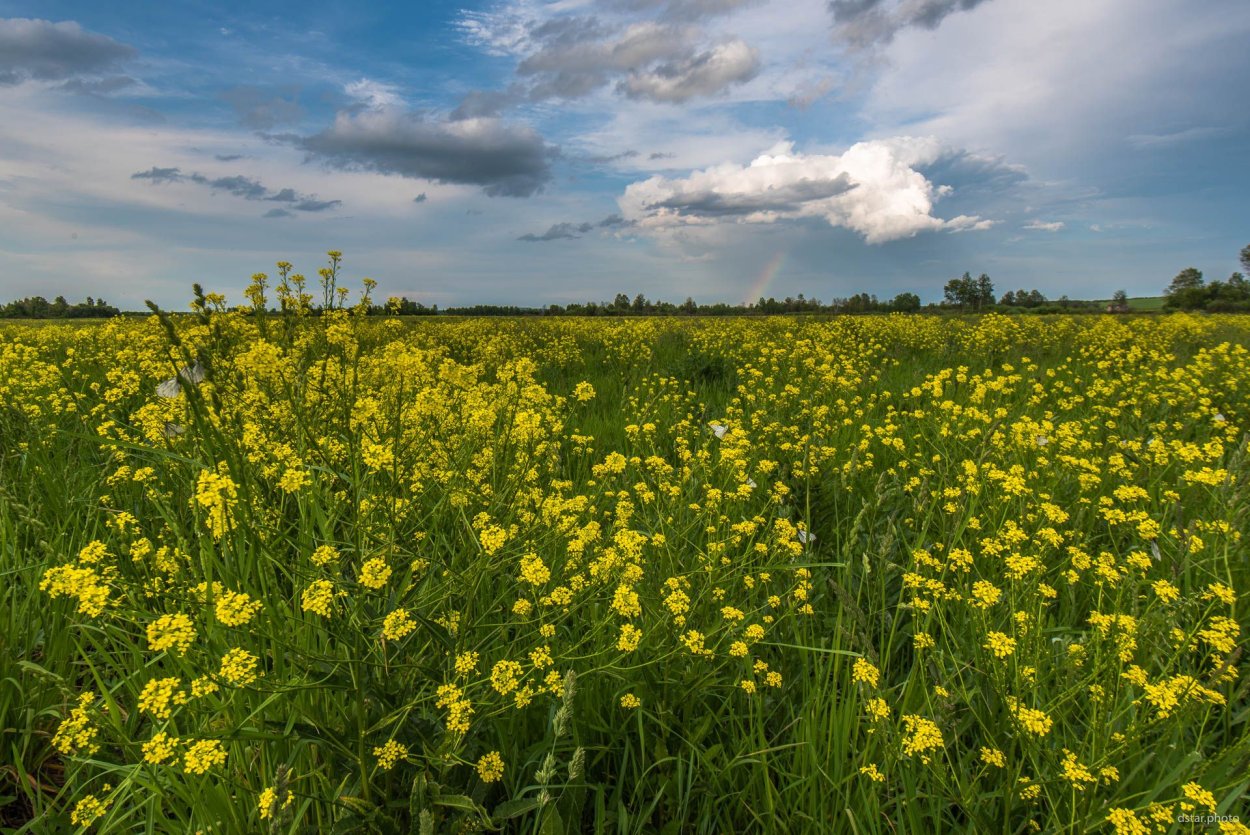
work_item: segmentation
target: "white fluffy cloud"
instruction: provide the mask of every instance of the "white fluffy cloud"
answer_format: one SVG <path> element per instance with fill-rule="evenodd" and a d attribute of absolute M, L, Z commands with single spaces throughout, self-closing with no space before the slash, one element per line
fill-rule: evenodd
<path fill-rule="evenodd" d="M 939 161 L 947 152 L 935 138 L 900 137 L 856 143 L 839 156 L 795 153 L 792 143 L 782 142 L 747 165 L 725 164 L 693 172 L 686 178 L 655 177 L 629 185 L 618 202 L 624 218 L 644 230 L 662 231 L 727 222 L 772 223 L 781 220 L 814 217 L 861 234 L 868 243 L 875 244 L 936 230 L 971 231 L 989 228 L 993 221 L 963 215 L 947 220 L 932 215 L 933 205 L 947 190 L 936 187 L 917 169 Z"/>
<path fill-rule="evenodd" d="M 1048 222 L 1038 219 L 1033 219 L 1022 227 L 1027 230 L 1039 231 L 1056 232 L 1062 230 L 1065 226 L 1064 221 L 1056 221 Z"/>

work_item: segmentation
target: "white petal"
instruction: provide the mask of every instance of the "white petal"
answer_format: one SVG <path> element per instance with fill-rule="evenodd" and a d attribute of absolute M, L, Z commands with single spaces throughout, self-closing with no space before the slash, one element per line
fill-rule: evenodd
<path fill-rule="evenodd" d="M 193 384 L 197 384 L 205 378 L 206 373 L 206 369 L 197 361 L 194 365 L 182 368 L 179 372 L 179 376 L 183 379 Z"/>

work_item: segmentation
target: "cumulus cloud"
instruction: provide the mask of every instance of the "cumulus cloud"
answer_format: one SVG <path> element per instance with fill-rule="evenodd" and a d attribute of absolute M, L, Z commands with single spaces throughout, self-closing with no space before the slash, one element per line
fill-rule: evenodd
<path fill-rule="evenodd" d="M 198 172 L 183 174 L 178 167 L 153 167 L 147 170 L 133 173 L 131 179 L 148 181 L 152 184 L 165 184 L 181 182 L 189 182 L 249 200 L 286 203 L 293 210 L 303 212 L 321 212 L 341 206 L 341 200 L 322 201 L 311 195 L 302 194 L 291 188 L 272 191 L 258 180 L 241 175 L 210 177 Z M 277 217 L 290 216 L 291 212 L 285 209 L 274 209 L 266 213 L 264 217 Z"/>
<path fill-rule="evenodd" d="M 1061 230 L 1065 227 L 1065 223 L 1061 221 L 1046 222 L 1038 219 L 1033 219 L 1022 227 L 1027 230 L 1039 231 L 1056 232 Z"/>
<path fill-rule="evenodd" d="M 859 48 L 891 41 L 900 30 L 914 26 L 931 30 L 937 28 L 946 17 L 955 12 L 973 9 L 986 0 L 829 0 L 829 7 L 833 16 L 837 37 Z"/>
<path fill-rule="evenodd" d="M 943 193 L 917 169 L 934 163 L 948 153 L 935 138 L 900 138 L 859 142 L 840 155 L 807 155 L 795 152 L 791 143 L 781 143 L 747 165 L 727 164 L 692 172 L 688 177 L 673 179 L 657 176 L 629 185 L 618 202 L 624 219 L 636 222 L 641 229 L 667 230 L 729 222 L 766 223 L 803 218 L 820 218 L 832 226 L 851 229 L 873 244 L 913 236 L 921 232 L 937 230 L 966 231 L 988 228 L 991 223 L 979 217 L 962 215 L 947 221 L 932 215 L 933 204 Z"/>
<path fill-rule="evenodd" d="M 412 112 L 387 108 L 354 113 L 340 112 L 332 125 L 318 134 L 298 139 L 295 143 L 312 157 L 338 168 L 368 170 L 439 182 L 480 186 L 487 195 L 522 197 L 538 193 L 551 178 L 550 159 L 558 152 L 530 127 L 508 124 L 496 118 L 471 118 L 448 121 L 431 120 Z"/>
<path fill-rule="evenodd" d="M 40 19 L 9 18 L 0 20 L 0 85 L 13 85 L 27 80 L 48 81 L 62 81 L 109 72 L 136 55 L 134 48 L 105 36 L 84 30 L 77 22 L 69 21 L 55 23 Z"/>

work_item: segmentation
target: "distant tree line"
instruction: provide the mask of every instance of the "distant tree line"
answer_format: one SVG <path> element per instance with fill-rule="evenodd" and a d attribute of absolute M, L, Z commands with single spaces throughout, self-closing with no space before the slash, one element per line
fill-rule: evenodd
<path fill-rule="evenodd" d="M 11 319 L 105 318 L 119 316 L 122 311 L 102 300 L 88 296 L 84 302 L 71 304 L 62 296 L 58 296 L 51 302 L 41 296 L 35 296 L 13 301 L 0 308 L 0 318 Z"/>
<path fill-rule="evenodd" d="M 1065 296 L 1053 302 L 1036 289 L 1009 291 L 996 300 L 992 280 L 985 273 L 974 279 L 966 272 L 963 277 L 947 282 L 944 301 L 924 306 L 919 296 L 912 292 L 902 292 L 887 300 L 865 292 L 825 302 L 800 294 L 782 299 L 761 296 L 756 301 L 735 305 L 725 303 L 699 304 L 690 296 L 679 304 L 651 299 L 640 293 L 631 298 L 626 293 L 618 293 L 613 300 L 533 307 L 510 305 L 478 305 L 442 308 L 424 305 L 406 298 L 394 297 L 385 304 L 370 307 L 370 315 L 551 316 L 713 316 L 774 315 L 800 313 L 841 314 L 904 312 L 980 312 L 984 311 L 1045 313 L 1102 310 L 1100 302 L 1070 300 Z"/>
<path fill-rule="evenodd" d="M 611 301 L 590 301 L 565 305 L 553 304 L 543 307 L 531 307 L 511 305 L 477 305 L 441 308 L 435 305 L 429 307 L 405 298 L 391 298 L 386 305 L 370 307 L 370 315 L 383 315 L 540 316 L 707 316 L 770 315 L 793 313 L 915 312 L 922 308 L 920 296 L 906 291 L 887 301 L 881 301 L 874 295 L 863 293 L 825 303 L 815 298 L 808 298 L 803 294 L 782 299 L 760 297 L 756 302 L 736 305 L 725 303 L 699 304 L 691 296 L 677 304 L 665 301 L 648 299 L 643 293 L 632 298 L 621 292 Z"/>
<path fill-rule="evenodd" d="M 1250 284 L 1242 272 L 1233 272 L 1227 281 L 1214 280 L 1209 283 L 1205 282 L 1202 272 L 1190 266 L 1177 274 L 1165 292 L 1165 310 L 1201 310 L 1216 312 L 1250 311 Z M 1240 251 L 1240 263 L 1245 271 L 1250 273 L 1250 244 Z"/>
<path fill-rule="evenodd" d="M 1118 289 L 1110 303 L 1069 299 L 1066 295 L 1052 301 L 1037 289 L 1008 291 L 996 298 L 993 281 L 985 272 L 974 278 L 967 272 L 946 282 L 941 302 L 924 305 L 917 294 L 904 291 L 887 300 L 865 292 L 824 302 L 801 293 L 792 298 L 759 297 L 756 301 L 734 305 L 722 302 L 702 305 L 689 296 L 679 304 L 619 293 L 610 301 L 558 304 L 541 307 L 484 304 L 442 308 L 401 297 L 391 297 L 386 304 L 368 304 L 368 315 L 428 316 L 445 315 L 474 316 L 715 316 L 770 315 L 801 313 L 843 314 L 898 312 L 948 313 L 953 312 L 1054 313 L 1088 311 L 1129 312 L 1127 294 Z M 1250 284 L 1239 271 L 1226 280 L 1205 283 L 1201 271 L 1189 267 L 1175 277 L 1166 291 L 1165 310 L 1250 311 Z M 51 302 L 37 295 L 0 306 L 0 319 L 100 318 L 118 316 L 122 311 L 100 299 L 87 298 L 83 303 L 71 304 L 61 295 Z M 1241 263 L 1250 273 L 1250 244 L 1241 250 Z M 319 306 L 310 305 L 314 315 L 320 312 Z"/>

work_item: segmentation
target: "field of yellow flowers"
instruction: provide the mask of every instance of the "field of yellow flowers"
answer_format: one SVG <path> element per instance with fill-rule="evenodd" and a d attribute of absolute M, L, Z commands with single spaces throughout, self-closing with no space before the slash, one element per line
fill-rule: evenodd
<path fill-rule="evenodd" d="M 80 325 L 3 325 L 0 342 L 0 825 L 23 832 L 512 832 L 547 833 L 1248 832 L 1250 703 L 1242 641 L 1246 627 L 1250 317 L 924 317 L 577 320 L 397 320 L 342 306 L 316 316 L 287 294 L 281 316 L 227 309 L 219 296 L 199 296 L 193 314 Z"/>

